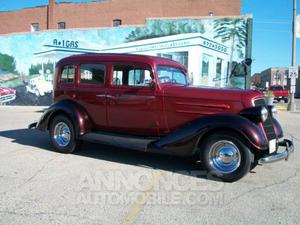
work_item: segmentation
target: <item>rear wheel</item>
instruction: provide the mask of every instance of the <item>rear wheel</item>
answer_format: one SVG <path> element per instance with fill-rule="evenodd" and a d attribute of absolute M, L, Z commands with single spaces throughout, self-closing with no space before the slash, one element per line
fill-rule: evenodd
<path fill-rule="evenodd" d="M 247 174 L 250 170 L 251 165 L 253 157 L 252 154 L 245 144 L 242 142 L 238 135 L 231 133 L 217 133 L 210 136 L 204 140 L 204 144 L 202 146 L 200 157 L 204 167 L 207 171 L 209 176 L 214 176 L 212 177 L 218 178 L 226 182 L 232 182 L 240 179 Z"/>
<path fill-rule="evenodd" d="M 52 144 L 54 147 L 56 151 L 63 153 L 71 153 L 80 148 L 80 147 L 81 142 L 80 141 L 76 139 L 76 135 L 74 127 L 71 121 L 67 117 L 62 115 L 58 115 L 51 121 L 50 130 L 50 136 Z"/>

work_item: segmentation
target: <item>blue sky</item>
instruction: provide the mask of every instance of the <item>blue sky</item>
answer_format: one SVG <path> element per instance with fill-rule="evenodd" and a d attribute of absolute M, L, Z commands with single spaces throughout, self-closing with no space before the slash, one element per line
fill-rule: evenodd
<path fill-rule="evenodd" d="M 253 58 L 254 60 L 252 68 L 252 72 L 259 72 L 269 67 L 276 66 L 291 66 L 292 21 L 292 10 L 293 0 L 243 0 L 242 14 L 253 14 L 254 21 L 253 38 Z M 300 38 L 297 41 L 297 64 L 300 65 Z M 300 1 L 298 0 L 297 14 L 300 14 Z"/>
<path fill-rule="evenodd" d="M 291 42 L 292 12 L 292 0 L 243 0 L 242 7 L 242 14 L 252 14 L 254 19 L 253 40 L 253 58 L 254 60 L 252 68 L 252 73 L 259 72 L 273 66 L 289 66 L 291 63 Z M 49 0 L 0 0 L 0 11 L 7 10 L 13 10 L 40 5 L 46 5 Z M 300 38 L 297 41 L 297 54 L 298 52 L 297 64 L 300 65 Z M 88 1 L 90 0 L 55 0 L 58 2 L 81 2 Z M 297 11 L 300 15 L 300 1 L 298 0 L 298 6 Z"/>

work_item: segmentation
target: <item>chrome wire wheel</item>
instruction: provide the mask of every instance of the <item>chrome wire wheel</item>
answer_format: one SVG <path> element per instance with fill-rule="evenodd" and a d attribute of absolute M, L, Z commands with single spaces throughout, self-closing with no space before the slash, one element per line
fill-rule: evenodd
<path fill-rule="evenodd" d="M 231 173 L 237 170 L 240 165 L 241 161 L 241 156 L 240 152 L 238 148 L 235 144 L 230 141 L 225 140 L 221 140 L 214 143 L 209 150 L 209 162 L 213 169 L 214 169 L 218 172 L 228 174 L 226 173 Z"/>
<path fill-rule="evenodd" d="M 55 141 L 58 146 L 63 147 L 67 146 L 70 142 L 71 138 L 71 134 L 69 126 L 65 123 L 64 122 L 60 122 L 55 125 L 54 130 L 53 137 Z"/>

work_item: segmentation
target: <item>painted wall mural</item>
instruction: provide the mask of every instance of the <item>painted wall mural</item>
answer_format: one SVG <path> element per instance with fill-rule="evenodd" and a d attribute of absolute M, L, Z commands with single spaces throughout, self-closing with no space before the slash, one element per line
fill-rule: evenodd
<path fill-rule="evenodd" d="M 31 105 L 49 105 L 52 101 L 53 76 L 55 69 L 56 62 L 62 58 L 75 54 L 108 52 L 115 53 L 127 53 L 160 56 L 175 60 L 187 66 L 192 84 L 222 88 L 229 87 L 244 88 L 245 78 L 237 73 L 230 73 L 246 56 L 247 48 L 252 47 L 247 45 L 247 32 L 248 17 L 239 17 L 237 18 L 215 18 L 193 19 L 149 19 L 144 26 L 135 26 L 92 29 L 61 30 L 5 35 L 0 35 L 0 104 Z"/>

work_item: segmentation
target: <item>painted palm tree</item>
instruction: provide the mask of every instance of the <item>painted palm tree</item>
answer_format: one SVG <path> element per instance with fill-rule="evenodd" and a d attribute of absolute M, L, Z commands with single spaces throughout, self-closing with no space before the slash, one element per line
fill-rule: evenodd
<path fill-rule="evenodd" d="M 129 35 L 126 39 L 127 42 L 152 38 L 165 36 L 178 34 L 189 33 L 204 33 L 205 31 L 204 25 L 200 22 L 199 21 L 195 22 L 192 22 L 188 20 L 177 21 L 171 20 L 153 20 L 148 22 L 148 24 L 147 28 L 142 28 L 144 27 L 137 28 L 129 34 Z"/>
<path fill-rule="evenodd" d="M 227 42 L 231 42 L 231 47 L 230 60 L 228 68 L 228 71 L 226 79 L 226 83 L 228 83 L 228 79 L 231 74 L 233 61 L 234 51 L 237 51 L 240 57 L 243 58 L 244 56 L 243 51 L 244 53 L 243 48 L 245 48 L 247 39 L 247 28 L 246 21 L 242 19 L 236 19 L 224 18 L 226 19 L 219 20 L 215 20 L 214 25 L 215 34 L 214 38 L 221 38 L 222 43 Z"/>

